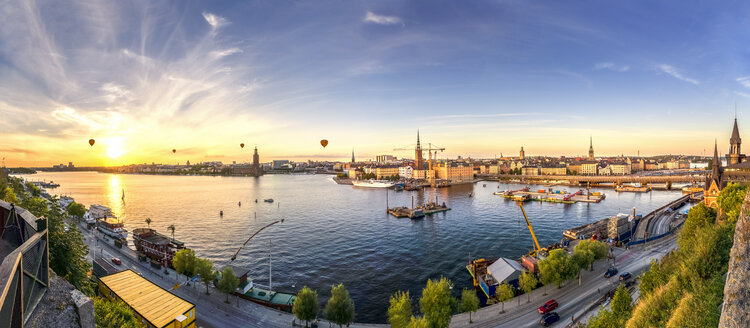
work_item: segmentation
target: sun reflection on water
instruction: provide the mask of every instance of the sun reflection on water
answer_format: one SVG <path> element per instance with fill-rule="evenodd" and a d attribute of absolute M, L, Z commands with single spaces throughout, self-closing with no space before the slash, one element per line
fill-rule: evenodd
<path fill-rule="evenodd" d="M 121 185 L 120 176 L 116 174 L 112 174 L 109 176 L 108 183 L 107 193 L 108 199 L 108 206 L 112 211 L 113 214 L 122 220 L 124 220 L 124 190 Z"/>

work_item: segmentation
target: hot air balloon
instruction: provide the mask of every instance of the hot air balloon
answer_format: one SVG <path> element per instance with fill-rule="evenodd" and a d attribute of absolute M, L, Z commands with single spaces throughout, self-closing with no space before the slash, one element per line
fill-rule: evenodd
<path fill-rule="evenodd" d="M 242 148 L 244 148 L 244 143 L 241 143 L 240 146 Z"/>
<path fill-rule="evenodd" d="M 172 152 L 175 153 L 176 153 L 176 149 L 172 149 Z"/>
<path fill-rule="evenodd" d="M 89 141 L 88 141 L 91 147 L 92 146 L 95 144 L 95 139 L 89 139 Z"/>
<path fill-rule="evenodd" d="M 328 140 L 324 139 L 320 141 L 320 144 L 325 148 L 328 144 Z"/>

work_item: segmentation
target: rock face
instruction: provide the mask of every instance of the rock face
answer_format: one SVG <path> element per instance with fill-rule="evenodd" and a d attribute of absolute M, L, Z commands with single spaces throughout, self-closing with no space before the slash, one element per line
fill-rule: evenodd
<path fill-rule="evenodd" d="M 750 191 L 746 196 L 738 220 L 735 231 L 733 248 L 731 250 L 728 271 L 726 278 L 724 293 L 724 299 L 719 327 L 746 327 L 750 321 L 750 282 Z"/>
<path fill-rule="evenodd" d="M 34 328 L 50 327 L 63 328 L 95 328 L 95 322 L 93 300 L 77 290 L 69 283 L 55 274 L 50 269 L 50 286 L 29 319 L 24 326 Z"/>

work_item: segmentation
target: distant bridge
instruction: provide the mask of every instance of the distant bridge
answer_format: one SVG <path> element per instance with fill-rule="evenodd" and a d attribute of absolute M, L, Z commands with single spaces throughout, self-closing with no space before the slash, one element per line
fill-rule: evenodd
<path fill-rule="evenodd" d="M 588 175 L 518 175 L 502 174 L 488 178 L 491 179 L 495 177 L 499 179 L 519 179 L 523 181 L 539 181 L 543 180 L 550 181 L 566 181 L 573 183 L 585 184 L 590 183 L 595 184 L 610 183 L 618 185 L 625 183 L 640 183 L 644 185 L 658 184 L 687 183 L 694 183 L 699 184 L 705 182 L 705 174 L 667 175 L 657 175 L 653 176 L 633 175 L 612 175 L 608 176 Z"/>

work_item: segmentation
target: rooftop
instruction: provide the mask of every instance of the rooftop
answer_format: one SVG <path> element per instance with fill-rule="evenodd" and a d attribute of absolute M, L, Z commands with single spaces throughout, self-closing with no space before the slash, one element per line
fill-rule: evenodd
<path fill-rule="evenodd" d="M 146 279 L 138 275 L 133 270 L 126 270 L 121 272 L 100 278 L 100 281 L 151 324 L 157 327 L 163 327 L 171 322 L 184 313 L 195 307 L 192 303 L 190 303 L 160 287 Z"/>

